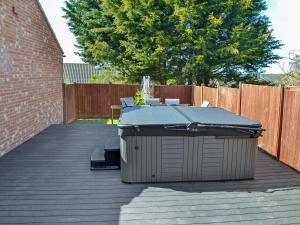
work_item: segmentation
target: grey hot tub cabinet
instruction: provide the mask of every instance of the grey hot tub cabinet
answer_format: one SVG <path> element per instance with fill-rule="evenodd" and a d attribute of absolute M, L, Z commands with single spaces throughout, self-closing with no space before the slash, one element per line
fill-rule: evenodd
<path fill-rule="evenodd" d="M 121 159 L 121 176 L 123 181 L 129 183 L 152 182 L 191 181 L 218 180 L 229 180 L 250 179 L 254 177 L 255 163 L 257 144 L 257 138 L 261 133 L 261 125 L 255 122 L 218 108 L 177 107 L 167 106 L 159 106 L 155 107 L 135 107 L 125 108 L 121 117 L 119 127 Z"/>

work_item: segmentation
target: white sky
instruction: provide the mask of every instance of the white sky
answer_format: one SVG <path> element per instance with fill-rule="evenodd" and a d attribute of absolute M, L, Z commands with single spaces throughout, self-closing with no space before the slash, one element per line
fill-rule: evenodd
<path fill-rule="evenodd" d="M 300 51 L 300 31 L 299 27 L 300 19 L 300 0 L 267 0 L 269 8 L 266 12 L 270 19 L 274 30 L 274 34 L 277 39 L 281 40 L 284 45 L 281 50 L 278 50 L 278 54 L 283 57 L 286 57 L 288 52 L 292 50 Z M 82 62 L 79 56 L 75 55 L 75 53 L 77 50 L 74 45 L 76 42 L 74 35 L 70 32 L 66 23 L 66 20 L 62 17 L 64 14 L 61 8 L 64 6 L 65 0 L 39 0 L 63 49 L 66 56 L 64 59 L 64 62 L 71 62 L 75 63 Z M 287 58 L 282 60 L 280 60 L 278 64 L 272 65 L 265 71 L 268 73 L 283 73 L 279 66 L 287 68 L 288 64 Z"/>

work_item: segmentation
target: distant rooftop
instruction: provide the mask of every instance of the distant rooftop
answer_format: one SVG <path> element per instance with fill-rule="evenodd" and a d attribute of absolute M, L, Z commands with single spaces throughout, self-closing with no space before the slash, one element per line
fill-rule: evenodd
<path fill-rule="evenodd" d="M 259 77 L 264 80 L 271 82 L 273 82 L 280 79 L 283 74 L 260 74 Z"/>
<path fill-rule="evenodd" d="M 99 73 L 100 69 L 88 64 L 82 63 L 64 63 L 63 68 L 64 66 L 64 78 L 65 82 L 76 83 L 86 83 L 91 77 L 91 76 Z"/>

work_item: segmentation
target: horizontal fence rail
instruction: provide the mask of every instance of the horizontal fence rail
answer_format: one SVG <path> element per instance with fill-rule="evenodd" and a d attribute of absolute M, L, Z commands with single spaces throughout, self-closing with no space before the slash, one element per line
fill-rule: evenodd
<path fill-rule="evenodd" d="M 260 122 L 265 130 L 262 137 L 259 138 L 259 147 L 268 153 L 290 166 L 300 171 L 300 88 L 287 88 L 263 86 L 243 84 L 238 88 L 221 87 L 215 88 L 200 86 L 178 85 L 167 86 L 165 85 L 158 85 L 154 86 L 154 97 L 160 98 L 163 103 L 166 98 L 179 98 L 181 103 L 197 106 L 200 106 L 204 101 L 208 101 L 210 107 L 220 107 L 239 115 L 244 116 L 250 119 Z M 120 97 L 133 97 L 138 89 L 140 89 L 140 85 L 102 84 L 66 84 L 64 87 L 64 120 L 66 124 L 80 118 L 110 118 L 110 105 L 120 105 Z"/>

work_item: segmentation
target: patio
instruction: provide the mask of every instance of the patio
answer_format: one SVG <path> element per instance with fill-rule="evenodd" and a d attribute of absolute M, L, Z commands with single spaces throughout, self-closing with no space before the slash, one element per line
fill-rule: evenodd
<path fill-rule="evenodd" d="M 125 184 L 120 181 L 120 171 L 89 171 L 90 155 L 96 146 L 104 145 L 106 140 L 112 135 L 117 135 L 117 127 L 110 125 L 95 125 L 73 124 L 71 125 L 53 125 L 0 159 L 0 224 L 102 224 L 144 225 L 149 224 L 222 224 L 300 224 L 300 175 L 288 167 L 261 152 L 258 153 L 256 176 L 255 180 L 229 182 L 162 183 L 158 184 Z"/>

